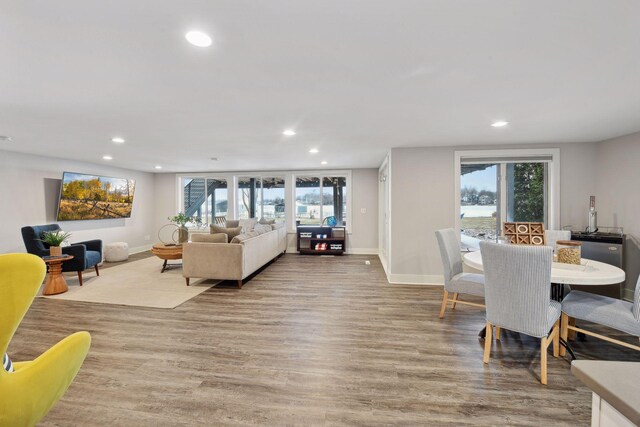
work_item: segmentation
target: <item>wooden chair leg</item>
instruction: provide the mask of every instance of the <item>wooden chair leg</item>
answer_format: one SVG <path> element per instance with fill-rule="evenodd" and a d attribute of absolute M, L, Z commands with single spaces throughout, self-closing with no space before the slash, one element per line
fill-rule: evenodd
<path fill-rule="evenodd" d="M 185 278 L 186 282 L 186 286 L 189 286 L 190 284 L 190 278 L 186 277 L 188 278 Z"/>
<path fill-rule="evenodd" d="M 237 283 L 239 289 L 242 289 L 243 282 L 242 280 L 238 280 Z"/>
<path fill-rule="evenodd" d="M 495 330 L 496 340 L 498 341 L 500 340 L 501 330 L 501 328 L 496 326 L 496 332 Z"/>
<path fill-rule="evenodd" d="M 547 356 L 548 346 L 550 341 L 546 336 L 541 339 L 541 349 L 540 347 L 541 355 L 541 382 L 543 385 L 547 385 Z"/>
<path fill-rule="evenodd" d="M 567 342 L 568 334 L 568 326 L 569 318 L 567 314 L 563 312 L 562 311 L 561 322 L 561 334 L 560 332 L 561 337 L 565 342 L 566 343 Z M 566 349 L 563 345 L 559 351 L 560 356 L 564 357 L 566 353 Z"/>
<path fill-rule="evenodd" d="M 568 339 L 568 340 L 573 341 L 575 338 L 575 331 L 573 330 L 569 330 Z M 568 324 L 573 327 L 575 327 L 576 323 L 576 319 L 571 317 L 570 316 Z"/>
<path fill-rule="evenodd" d="M 99 268 L 97 264 L 95 266 L 96 275 L 98 276 L 100 275 L 99 272 Z"/>
<path fill-rule="evenodd" d="M 459 299 L 459 295 L 458 293 L 454 293 L 453 298 L 452 304 L 451 306 L 452 310 L 455 310 L 457 300 Z"/>
<path fill-rule="evenodd" d="M 555 324 L 554 326 L 552 336 L 553 334 L 553 356 L 558 359 L 559 355 L 560 341 L 559 343 L 560 335 L 559 327 L 560 321 L 559 319 Z"/>
<path fill-rule="evenodd" d="M 78 275 L 79 283 L 80 286 L 83 286 L 83 284 L 82 271 L 78 271 Z"/>
<path fill-rule="evenodd" d="M 448 296 L 448 292 L 445 290 L 444 289 L 443 300 L 441 305 L 441 309 L 439 314 L 439 318 L 442 319 L 444 316 L 447 304 Z"/>
<path fill-rule="evenodd" d="M 484 356 L 483 360 L 485 364 L 489 364 L 490 353 L 492 342 L 492 335 L 493 327 L 487 320 L 486 325 L 485 345 L 484 350 Z"/>

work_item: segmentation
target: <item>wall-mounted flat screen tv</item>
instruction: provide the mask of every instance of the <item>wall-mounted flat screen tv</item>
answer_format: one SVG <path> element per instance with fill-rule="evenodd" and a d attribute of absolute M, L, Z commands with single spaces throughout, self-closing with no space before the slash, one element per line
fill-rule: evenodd
<path fill-rule="evenodd" d="M 135 186 L 135 180 L 131 179 L 109 177 L 68 172 L 64 172 L 62 182 L 58 207 L 57 220 L 62 221 L 130 218 L 132 210 Z"/>

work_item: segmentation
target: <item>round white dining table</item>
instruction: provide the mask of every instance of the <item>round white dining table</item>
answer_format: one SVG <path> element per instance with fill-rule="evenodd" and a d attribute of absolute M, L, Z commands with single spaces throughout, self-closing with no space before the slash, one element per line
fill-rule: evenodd
<path fill-rule="evenodd" d="M 553 262 L 551 274 L 551 282 L 556 284 L 579 285 L 611 285 L 620 283 L 625 280 L 625 272 L 621 269 L 612 265 L 596 261 L 582 258 L 581 265 L 575 265 Z M 463 256 L 463 260 L 464 264 L 477 270 L 483 271 L 482 259 L 480 250 L 468 253 Z"/>

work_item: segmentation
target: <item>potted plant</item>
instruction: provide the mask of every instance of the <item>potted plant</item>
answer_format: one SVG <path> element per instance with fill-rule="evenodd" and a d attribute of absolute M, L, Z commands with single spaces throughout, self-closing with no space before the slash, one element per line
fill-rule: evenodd
<path fill-rule="evenodd" d="M 48 244 L 51 256 L 62 256 L 62 250 L 61 245 L 71 237 L 71 233 L 65 232 L 61 230 L 57 230 L 55 231 L 46 231 L 42 233 L 41 237 L 41 241 Z"/>
<path fill-rule="evenodd" d="M 186 226 L 187 223 L 192 223 L 198 225 L 202 223 L 201 218 L 197 217 L 198 216 L 190 217 L 181 212 L 176 215 L 172 217 L 168 217 L 168 219 L 179 226 L 178 233 L 178 243 L 181 244 L 188 241 L 188 230 Z"/>

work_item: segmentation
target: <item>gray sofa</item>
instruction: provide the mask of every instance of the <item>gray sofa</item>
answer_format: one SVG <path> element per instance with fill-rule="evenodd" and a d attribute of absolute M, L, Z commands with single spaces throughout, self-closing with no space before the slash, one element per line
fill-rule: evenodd
<path fill-rule="evenodd" d="M 183 275 L 188 286 L 191 278 L 202 278 L 224 280 L 236 280 L 240 289 L 242 286 L 243 280 L 263 266 L 286 251 L 286 227 L 282 223 L 270 225 L 271 231 L 260 230 L 262 232 L 251 231 L 237 236 L 228 244 L 226 234 L 192 234 L 192 241 L 183 245 Z"/>

